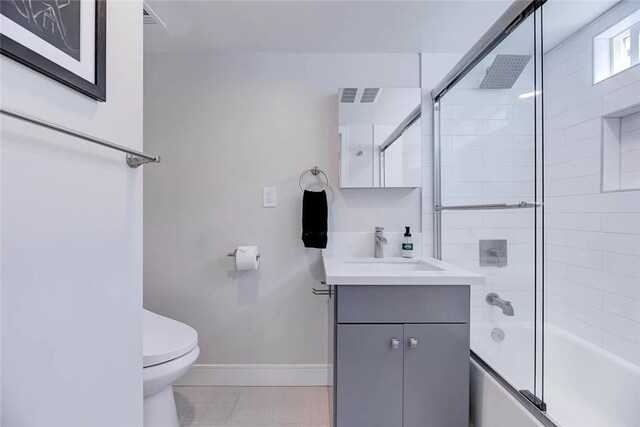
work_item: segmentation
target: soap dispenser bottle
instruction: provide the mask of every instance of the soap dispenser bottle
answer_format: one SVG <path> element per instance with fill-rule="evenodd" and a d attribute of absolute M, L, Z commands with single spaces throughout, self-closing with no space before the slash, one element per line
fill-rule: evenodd
<path fill-rule="evenodd" d="M 407 258 L 413 258 L 413 241 L 409 225 L 404 228 L 406 229 L 402 242 L 402 257 Z"/>

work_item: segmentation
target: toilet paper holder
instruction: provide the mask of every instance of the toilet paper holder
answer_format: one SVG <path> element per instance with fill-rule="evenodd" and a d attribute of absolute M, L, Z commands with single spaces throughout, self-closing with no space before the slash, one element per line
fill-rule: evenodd
<path fill-rule="evenodd" d="M 228 257 L 236 257 L 237 255 L 238 248 L 237 250 L 237 248 L 233 251 L 228 253 L 227 256 Z M 257 257 L 258 260 L 260 258 L 260 254 L 258 254 Z"/>

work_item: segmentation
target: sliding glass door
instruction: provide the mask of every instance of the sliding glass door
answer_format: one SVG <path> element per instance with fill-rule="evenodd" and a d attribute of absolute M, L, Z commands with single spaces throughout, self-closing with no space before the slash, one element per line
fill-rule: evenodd
<path fill-rule="evenodd" d="M 540 57 L 541 41 L 539 28 L 541 11 L 537 10 L 513 25 L 505 37 L 477 60 L 464 76 L 435 101 L 436 142 L 435 151 L 436 186 L 435 197 L 436 254 L 442 259 L 485 275 L 485 284 L 471 288 L 471 348 L 474 353 L 531 400 L 542 399 L 542 338 L 542 304 L 537 304 L 542 297 L 542 180 L 541 165 L 542 141 Z"/>

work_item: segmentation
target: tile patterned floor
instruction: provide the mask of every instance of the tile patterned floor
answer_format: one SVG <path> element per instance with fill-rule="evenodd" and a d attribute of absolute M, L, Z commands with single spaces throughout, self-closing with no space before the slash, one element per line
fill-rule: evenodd
<path fill-rule="evenodd" d="M 174 391 L 179 420 L 182 427 L 232 426 L 237 427 L 330 427 L 328 399 L 328 389 L 324 387 L 181 387 L 175 386 Z"/>

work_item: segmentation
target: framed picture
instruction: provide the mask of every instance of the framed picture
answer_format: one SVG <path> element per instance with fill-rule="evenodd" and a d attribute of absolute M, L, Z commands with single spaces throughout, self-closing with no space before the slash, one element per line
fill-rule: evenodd
<path fill-rule="evenodd" d="M 106 101 L 106 0 L 0 0 L 0 52 L 5 55 L 82 93 L 99 101 Z"/>

